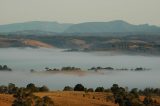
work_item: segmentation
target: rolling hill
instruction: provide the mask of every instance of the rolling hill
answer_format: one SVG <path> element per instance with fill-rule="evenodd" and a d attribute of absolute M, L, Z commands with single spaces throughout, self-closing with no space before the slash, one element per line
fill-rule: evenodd
<path fill-rule="evenodd" d="M 39 31 L 48 33 L 49 32 L 62 32 L 72 25 L 73 24 L 61 24 L 57 22 L 53 22 L 41 21 L 30 21 L 32 22 L 17 23 L 4 25 L 0 25 L 0 32 L 2 33 L 6 32 L 7 33 L 12 32 L 16 33 L 14 32 L 20 32 L 25 31 L 25 34 L 28 30 L 30 32 L 37 31 L 37 32 Z"/>
<path fill-rule="evenodd" d="M 38 36 L 45 35 L 56 35 L 58 32 L 58 34 L 67 35 L 73 33 L 85 35 L 87 33 L 88 33 L 92 35 L 96 34 L 97 35 L 96 33 L 102 33 L 100 34 L 107 33 L 120 33 L 121 35 L 125 33 L 134 33 L 151 34 L 159 34 L 160 32 L 160 27 L 152 25 L 144 24 L 138 25 L 134 25 L 121 20 L 114 20 L 116 21 L 102 22 L 87 22 L 76 24 L 71 24 L 54 22 L 42 21 L 34 21 L 21 23 L 17 23 L 5 25 L 0 25 L 0 32 L 1 34 L 14 35 L 40 35 Z"/>
<path fill-rule="evenodd" d="M 160 32 L 160 27 L 148 25 L 149 24 L 137 25 L 133 25 L 121 20 L 115 20 L 117 21 L 103 22 L 89 22 L 77 24 L 71 26 L 64 32 L 73 33 L 97 33 L 112 32 L 118 32 L 123 33 L 127 32 L 125 33 L 132 32 L 152 32 L 157 33 L 155 32 Z"/>

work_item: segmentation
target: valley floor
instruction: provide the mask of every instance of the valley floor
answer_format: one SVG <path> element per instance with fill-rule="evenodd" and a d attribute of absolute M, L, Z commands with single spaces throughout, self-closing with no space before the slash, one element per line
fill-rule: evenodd
<path fill-rule="evenodd" d="M 41 97 L 46 96 L 48 96 L 53 99 L 53 100 L 55 104 L 55 106 L 119 106 L 117 105 L 116 105 L 110 101 L 107 101 L 106 99 L 106 95 L 110 95 L 111 94 L 101 93 L 87 93 L 87 94 L 83 92 L 77 92 L 61 91 L 56 91 L 54 92 L 48 92 L 40 93 L 36 93 L 34 94 Z M 0 106 L 11 106 L 14 99 L 12 95 L 4 94 L 0 94 Z"/>
<path fill-rule="evenodd" d="M 114 105 L 114 101 L 112 101 L 111 97 L 110 99 L 108 98 L 106 99 L 107 95 L 109 98 L 111 94 L 107 93 L 95 93 L 97 92 L 89 93 L 80 92 L 70 91 L 56 91 L 52 92 L 44 92 L 36 93 L 34 94 L 40 97 L 47 96 L 48 96 L 53 99 L 53 100 L 55 104 L 55 106 L 119 106 L 115 104 Z M 14 99 L 12 95 L 6 94 L 0 94 L 0 106 L 11 106 Z M 160 99 L 159 97 L 156 97 L 152 99 L 156 99 L 158 103 L 160 103 Z M 145 97 L 140 97 L 141 100 L 145 99 L 143 98 Z"/>

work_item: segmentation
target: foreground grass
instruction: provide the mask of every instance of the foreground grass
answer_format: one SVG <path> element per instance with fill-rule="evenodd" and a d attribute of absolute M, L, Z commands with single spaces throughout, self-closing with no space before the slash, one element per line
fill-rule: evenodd
<path fill-rule="evenodd" d="M 54 101 L 55 105 L 56 106 L 117 106 L 119 105 L 115 104 L 113 103 L 115 102 L 110 99 L 106 98 L 106 96 L 109 96 L 113 94 L 109 93 L 93 92 L 86 93 L 84 92 L 70 91 L 54 91 L 50 92 L 45 92 L 33 93 L 37 96 L 41 97 L 48 96 Z M 11 106 L 13 101 L 14 101 L 13 95 L 5 94 L 0 94 L 0 106 Z M 160 103 L 160 97 L 156 96 L 152 98 L 155 99 L 156 99 L 157 102 Z M 143 100 L 144 98 L 144 96 L 140 96 L 140 99 Z"/>
<path fill-rule="evenodd" d="M 35 93 L 36 96 L 42 97 L 44 96 L 48 96 L 53 99 L 53 100 L 55 104 L 55 106 L 119 106 L 117 105 L 116 105 L 110 101 L 106 100 L 106 95 L 110 95 L 112 94 L 102 93 L 98 93 L 94 92 L 92 93 L 88 93 L 72 91 L 56 91 L 54 92 L 45 92 Z M 14 99 L 12 95 L 6 94 L 0 94 L 0 106 L 11 106 L 13 101 L 14 101 Z"/>

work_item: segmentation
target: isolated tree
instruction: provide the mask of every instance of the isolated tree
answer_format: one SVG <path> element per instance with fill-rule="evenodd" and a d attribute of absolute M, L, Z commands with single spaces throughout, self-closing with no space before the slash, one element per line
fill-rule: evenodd
<path fill-rule="evenodd" d="M 102 87 L 97 87 L 95 90 L 95 92 L 104 92 L 104 88 Z"/>
<path fill-rule="evenodd" d="M 31 83 L 27 85 L 26 88 L 27 89 L 31 91 L 32 92 L 37 92 L 38 90 L 36 86 L 32 83 Z"/>
<path fill-rule="evenodd" d="M 118 93 L 119 89 L 119 88 L 118 84 L 113 84 L 111 88 L 111 90 L 114 95 L 114 96 Z"/>
<path fill-rule="evenodd" d="M 134 94 L 135 98 L 139 98 L 138 89 L 137 88 L 133 88 L 130 92 L 130 93 Z"/>
<path fill-rule="evenodd" d="M 76 86 L 75 84 L 74 91 L 84 91 L 85 89 L 83 85 L 81 84 L 77 84 Z"/>
<path fill-rule="evenodd" d="M 31 92 L 27 91 L 22 88 L 23 89 L 19 89 L 19 91 L 14 95 L 15 99 L 12 105 L 13 106 L 32 106 L 33 101 L 32 103 L 33 96 Z"/>
<path fill-rule="evenodd" d="M 7 70 L 8 68 L 7 64 L 6 66 L 5 64 L 3 67 L 4 70 Z"/>
<path fill-rule="evenodd" d="M 115 99 L 115 103 L 118 104 L 120 105 L 118 106 L 124 106 L 124 103 L 126 99 L 125 100 L 126 93 L 124 88 L 118 86 L 118 84 L 113 84 L 111 88 L 111 90 L 113 94 Z"/>

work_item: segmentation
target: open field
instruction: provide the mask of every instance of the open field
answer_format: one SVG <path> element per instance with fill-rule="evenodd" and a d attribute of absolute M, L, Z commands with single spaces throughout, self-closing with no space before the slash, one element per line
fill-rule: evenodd
<path fill-rule="evenodd" d="M 0 94 L 0 106 L 11 106 L 12 102 L 13 102 L 14 98 L 12 95 L 4 94 Z"/>
<path fill-rule="evenodd" d="M 112 95 L 109 93 L 95 93 L 97 92 L 89 93 L 82 92 L 68 91 L 55 91 L 51 92 L 45 92 L 35 93 L 35 95 L 40 97 L 47 96 L 48 96 L 53 99 L 53 100 L 55 104 L 55 106 L 119 106 L 116 104 L 114 104 L 114 100 L 113 102 L 111 98 L 107 98 L 106 100 L 107 95 L 109 97 Z M 0 106 L 11 106 L 12 103 L 14 99 L 12 95 L 6 94 L 0 94 Z M 159 104 L 160 103 L 160 99 L 159 97 L 155 97 L 152 99 L 156 100 Z M 140 96 L 140 99 L 142 100 L 145 98 L 142 96 Z"/>
<path fill-rule="evenodd" d="M 110 101 L 106 100 L 106 95 L 110 95 L 112 94 L 100 93 L 87 93 L 87 94 L 83 92 L 70 92 L 66 91 L 64 92 L 58 91 L 60 92 L 56 91 L 58 92 L 41 93 L 36 93 L 36 95 L 42 97 L 47 95 L 48 96 L 52 98 L 53 98 L 54 101 L 56 106 L 118 106 L 116 105 Z"/>
<path fill-rule="evenodd" d="M 61 91 L 58 91 L 54 92 L 48 92 L 40 93 L 36 93 L 34 94 L 41 97 L 46 96 L 48 96 L 53 99 L 53 100 L 55 104 L 55 106 L 119 106 L 117 105 L 116 105 L 110 101 L 106 100 L 106 95 L 110 95 L 112 94 L 100 93 L 87 93 L 87 94 L 83 92 L 74 92 L 64 91 L 66 92 Z M 11 106 L 12 103 L 14 99 L 12 96 L 13 95 L 4 94 L 0 94 L 0 106 Z"/>

